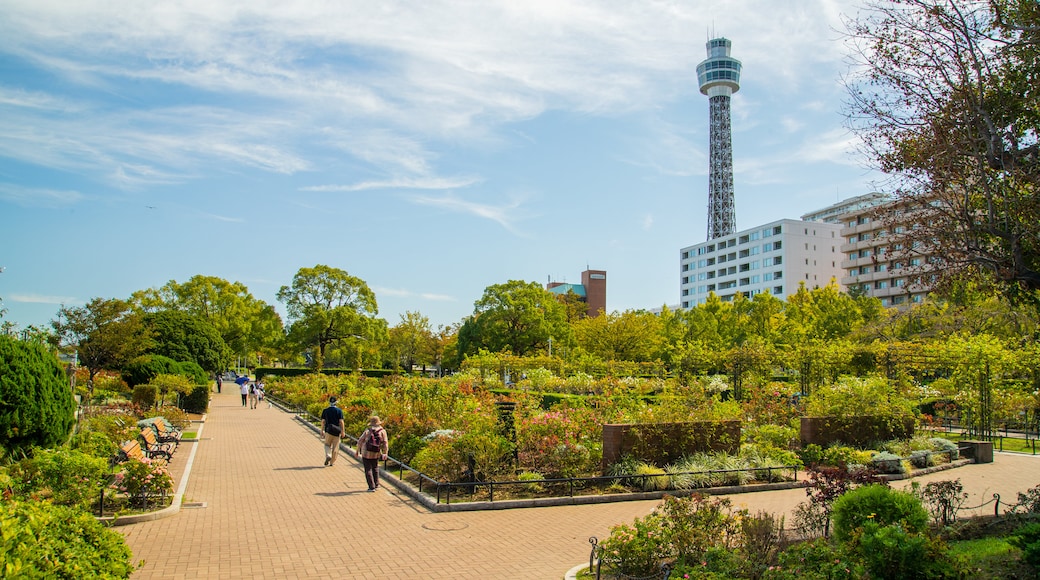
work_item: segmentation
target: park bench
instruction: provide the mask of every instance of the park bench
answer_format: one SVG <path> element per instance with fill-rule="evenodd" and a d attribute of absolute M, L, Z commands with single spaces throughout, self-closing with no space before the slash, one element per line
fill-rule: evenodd
<path fill-rule="evenodd" d="M 179 445 L 182 433 L 174 428 L 169 428 L 165 422 L 161 420 L 157 420 L 151 424 L 155 431 L 157 441 L 160 443 L 174 443 L 174 451 Z"/>
<path fill-rule="evenodd" d="M 154 462 L 160 462 L 164 463 L 168 462 L 170 455 L 158 452 L 153 456 L 148 454 L 142 447 L 139 441 L 135 439 L 124 442 L 120 447 L 119 452 L 116 457 L 114 463 L 122 463 L 131 459 L 142 460 L 148 459 Z"/>
<path fill-rule="evenodd" d="M 149 458 L 154 460 L 157 457 L 163 457 L 168 461 L 172 459 L 173 450 L 170 443 L 165 443 L 158 440 L 154 430 L 150 428 L 145 428 L 140 431 L 141 438 L 144 442 L 143 448 Z"/>

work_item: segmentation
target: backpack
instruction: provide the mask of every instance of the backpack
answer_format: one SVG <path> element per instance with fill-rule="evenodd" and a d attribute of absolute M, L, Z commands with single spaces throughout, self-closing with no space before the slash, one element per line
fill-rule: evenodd
<path fill-rule="evenodd" d="M 371 452 L 382 452 L 381 443 L 381 438 L 379 435 L 379 430 L 373 430 L 369 429 L 369 437 L 366 443 L 366 451 Z"/>

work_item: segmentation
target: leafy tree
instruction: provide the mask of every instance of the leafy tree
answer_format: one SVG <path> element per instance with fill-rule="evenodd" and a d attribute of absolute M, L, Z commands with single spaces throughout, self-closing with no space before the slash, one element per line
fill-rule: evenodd
<path fill-rule="evenodd" d="M 52 321 L 52 326 L 60 340 L 76 347 L 80 364 L 88 368 L 91 385 L 97 373 L 104 369 L 118 369 L 135 357 L 147 351 L 153 344 L 150 333 L 139 314 L 135 313 L 128 302 L 117 299 L 94 298 L 84 307 L 63 307 L 59 310 L 57 320 Z"/>
<path fill-rule="evenodd" d="M 656 315 L 645 312 L 628 310 L 622 313 L 614 312 L 591 318 L 584 318 L 573 324 L 576 345 L 605 361 L 618 360 L 641 362 L 650 362 L 660 351 L 664 341 L 661 331 L 661 322 Z"/>
<path fill-rule="evenodd" d="M 171 391 L 183 396 L 190 394 L 195 387 L 195 383 L 184 376 L 169 374 L 159 374 L 149 383 L 154 386 L 160 395 L 160 406 L 164 405 L 166 396 Z"/>
<path fill-rule="evenodd" d="M 161 288 L 135 292 L 132 299 L 142 310 L 154 312 L 162 310 L 179 310 L 207 320 L 217 331 L 234 354 L 242 355 L 266 348 L 274 348 L 282 335 L 282 321 L 272 306 L 252 296 L 247 287 L 239 282 L 230 282 L 218 277 L 197 275 L 182 284 L 172 280 Z"/>
<path fill-rule="evenodd" d="M 0 447 L 10 452 L 35 446 L 52 447 L 65 442 L 75 420 L 75 407 L 68 379 L 57 358 L 40 345 L 22 342 L 0 334 Z"/>
<path fill-rule="evenodd" d="M 493 352 L 511 351 L 515 355 L 522 356 L 548 349 L 550 339 L 565 344 L 571 340 L 571 330 L 566 321 L 566 310 L 553 294 L 537 283 L 512 280 L 502 284 L 493 285 L 486 288 L 482 297 L 476 301 L 473 315 L 465 321 L 459 331 L 459 352 L 467 355 L 475 354 L 481 347 Z"/>
<path fill-rule="evenodd" d="M 150 352 L 168 357 L 178 361 L 193 361 L 206 370 L 212 372 L 227 368 L 232 355 L 231 351 L 213 326 L 205 319 L 184 312 L 167 310 L 144 315 L 144 323 L 148 327 L 155 342 Z"/>
<path fill-rule="evenodd" d="M 122 368 L 122 377 L 129 387 L 150 383 L 155 377 L 161 374 L 177 374 L 179 367 L 179 363 L 173 359 L 165 356 L 154 354 L 148 354 L 137 357 Z"/>
<path fill-rule="evenodd" d="M 892 174 L 896 203 L 889 210 L 893 226 L 914 226 L 905 232 L 904 253 L 935 256 L 937 267 L 923 269 L 921 275 L 947 278 L 978 270 L 993 275 L 1008 295 L 1040 302 L 1040 204 L 1036 203 L 1040 176 L 1040 11 L 1035 0 L 871 0 L 862 16 L 847 22 L 848 37 L 860 69 L 849 81 L 848 119 L 879 168 Z"/>
<path fill-rule="evenodd" d="M 378 309 L 375 295 L 364 281 L 342 270 L 324 265 L 317 265 L 312 268 L 301 268 L 294 277 L 292 285 L 281 287 L 277 294 L 279 300 L 286 304 L 291 323 L 288 334 L 291 340 L 304 349 L 314 347 L 314 366 L 319 370 L 323 367 L 326 351 L 330 347 L 352 339 L 370 339 L 379 337 L 385 327 L 385 321 L 377 321 L 376 316 Z"/>
<path fill-rule="evenodd" d="M 433 361 L 434 344 L 436 340 L 429 323 L 429 319 L 417 312 L 408 311 L 400 316 L 401 322 L 389 330 L 389 349 L 396 356 L 395 365 L 401 365 L 408 373 L 417 364 L 421 364 L 424 368 Z"/>

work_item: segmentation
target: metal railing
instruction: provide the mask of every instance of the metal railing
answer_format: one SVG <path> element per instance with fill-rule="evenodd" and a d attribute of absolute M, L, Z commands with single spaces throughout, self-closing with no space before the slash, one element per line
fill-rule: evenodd
<path fill-rule="evenodd" d="M 689 491 L 734 485 L 741 485 L 739 473 L 766 473 L 766 479 L 752 478 L 758 481 L 773 482 L 776 476 L 784 481 L 797 481 L 799 466 L 782 466 L 752 467 L 733 469 L 678 472 L 662 474 L 615 475 L 565 478 L 548 478 L 528 480 L 448 482 L 438 480 L 389 455 L 383 462 L 383 469 L 389 473 L 397 472 L 400 480 L 404 482 L 406 472 L 415 477 L 418 491 L 436 498 L 436 503 L 451 504 L 453 494 L 475 496 L 477 488 L 487 488 L 489 502 L 494 502 L 496 489 L 500 492 L 511 488 L 535 486 L 566 487 L 566 494 L 552 497 L 575 497 L 575 492 L 599 485 L 606 487 L 623 481 L 643 491 Z M 738 474 L 736 482 L 715 486 L 711 485 L 656 489 L 648 489 L 650 481 L 656 478 L 672 478 L 676 476 L 704 476 L 710 480 L 714 475 Z M 313 425 L 320 424 L 320 419 L 298 405 L 293 405 L 267 393 L 266 398 L 281 408 L 302 418 Z M 342 438 L 356 443 L 358 438 L 345 433 Z M 790 478 L 783 477 L 785 472 L 791 472 Z M 453 490 L 463 490 L 461 493 Z"/>

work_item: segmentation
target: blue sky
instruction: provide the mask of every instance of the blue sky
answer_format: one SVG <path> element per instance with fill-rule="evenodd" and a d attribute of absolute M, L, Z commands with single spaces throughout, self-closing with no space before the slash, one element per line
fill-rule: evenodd
<path fill-rule="evenodd" d="M 743 65 L 741 88 L 732 101 L 737 228 L 789 218 L 871 190 L 879 176 L 865 169 L 841 116 L 847 62 L 840 15 L 855 13 L 855 2 L 822 0 L 646 1 L 515 0 L 443 1 L 201 1 L 0 0 L 0 248 L 0 292 L 9 322 L 46 325 L 62 305 L 80 305 L 94 297 L 126 298 L 134 291 L 205 274 L 245 283 L 255 296 L 285 311 L 274 295 L 300 268 L 326 263 L 364 279 L 376 293 L 381 315 L 393 326 L 405 311 L 420 311 L 435 325 L 460 322 L 487 286 L 511 280 L 578 282 L 585 267 L 608 271 L 608 310 L 651 308 L 679 302 L 679 248 L 706 240 L 708 103 L 697 87 L 695 71 L 710 36 L 726 36 Z"/>

